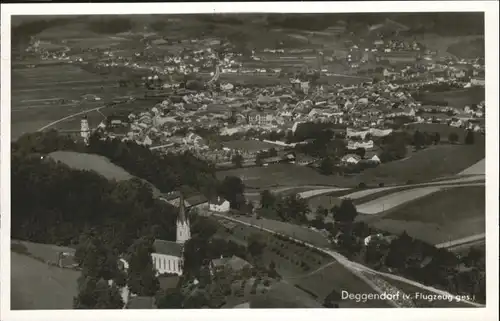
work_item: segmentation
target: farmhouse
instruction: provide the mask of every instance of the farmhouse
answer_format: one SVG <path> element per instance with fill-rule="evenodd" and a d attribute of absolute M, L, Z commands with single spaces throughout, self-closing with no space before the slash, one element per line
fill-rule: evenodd
<path fill-rule="evenodd" d="M 218 198 L 209 202 L 209 209 L 210 211 L 219 212 L 228 212 L 230 208 L 230 202 L 219 196 Z"/>
<path fill-rule="evenodd" d="M 348 154 L 343 157 L 342 156 L 341 162 L 347 164 L 357 164 L 361 159 L 362 158 L 358 155 L 354 154 Z"/>

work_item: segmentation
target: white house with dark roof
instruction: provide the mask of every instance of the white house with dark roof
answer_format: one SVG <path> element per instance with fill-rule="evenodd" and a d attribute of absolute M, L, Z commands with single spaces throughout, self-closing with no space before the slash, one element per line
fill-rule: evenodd
<path fill-rule="evenodd" d="M 219 212 L 228 212 L 230 208 L 230 202 L 223 198 L 220 197 L 220 196 L 215 199 L 210 201 L 209 204 L 209 209 L 210 211 Z"/>

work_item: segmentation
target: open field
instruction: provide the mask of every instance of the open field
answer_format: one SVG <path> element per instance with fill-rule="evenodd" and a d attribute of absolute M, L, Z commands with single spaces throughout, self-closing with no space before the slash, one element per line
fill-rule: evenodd
<path fill-rule="evenodd" d="M 467 105 L 477 104 L 485 99 L 485 92 L 484 88 L 480 87 L 471 87 L 471 88 L 441 92 L 436 92 L 422 93 L 419 99 L 423 101 L 429 100 L 430 101 L 436 101 L 447 102 L 448 106 L 460 109 L 463 109 Z"/>
<path fill-rule="evenodd" d="M 405 231 L 411 236 L 422 240 L 432 244 L 438 244 L 458 239 L 467 237 L 485 232 L 485 188 L 480 186 L 470 186 L 466 187 L 458 187 L 437 192 L 433 194 L 408 203 L 408 204 L 394 209 L 383 214 L 366 218 L 366 222 L 379 229 L 388 231 L 395 234 L 399 234 Z"/>
<path fill-rule="evenodd" d="M 262 231 L 258 231 L 252 227 L 238 224 L 230 234 L 230 239 L 239 239 L 244 244 L 246 239 L 253 233 L 259 233 L 266 244 L 262 258 L 263 262 L 266 266 L 274 261 L 278 273 L 282 276 L 285 284 L 295 285 L 297 293 L 307 294 L 321 304 L 323 304 L 325 297 L 333 290 L 339 292 L 346 290 L 352 293 L 372 293 L 374 291 L 367 283 L 329 256 L 305 246 L 283 239 L 277 237 Z M 374 307 L 389 306 L 385 301 L 381 302 L 368 302 L 342 301 L 337 303 L 342 307 Z M 222 222 L 229 222 L 219 216 L 218 220 Z M 301 239 L 296 234 L 294 238 Z M 287 235 L 292 236 L 289 230 L 287 234 Z M 237 219 L 243 221 L 239 216 Z"/>
<path fill-rule="evenodd" d="M 454 175 L 460 172 L 484 158 L 485 149 L 485 145 L 478 142 L 473 145 L 443 145 L 433 146 L 415 153 L 410 157 L 403 160 L 382 164 L 375 168 L 365 170 L 361 174 L 356 176 L 355 179 L 368 185 L 377 184 L 382 182 L 386 184 L 404 184 L 411 180 L 415 183 L 429 181 L 441 177 Z"/>
<path fill-rule="evenodd" d="M 397 192 L 392 194 L 375 199 L 375 200 L 364 203 L 357 206 L 358 212 L 365 214 L 376 214 L 384 212 L 385 210 L 389 210 L 395 207 L 403 204 L 411 200 L 414 200 L 436 192 L 441 189 L 438 187 L 424 187 L 403 191 Z"/>
<path fill-rule="evenodd" d="M 76 169 L 93 171 L 109 179 L 113 179 L 118 181 L 131 179 L 133 176 L 122 168 L 112 163 L 106 158 L 98 155 L 81 153 L 66 151 L 57 151 L 48 155 L 55 160 L 64 163 L 69 166 Z"/>
<path fill-rule="evenodd" d="M 290 236 L 300 240 L 306 242 L 322 247 L 328 247 L 329 243 L 327 239 L 320 233 L 311 229 L 301 226 L 289 223 L 273 220 L 263 218 L 257 219 L 252 217 L 242 216 L 234 217 L 234 219 L 245 223 L 261 227 L 262 228 L 270 230 Z"/>
<path fill-rule="evenodd" d="M 406 184 L 410 181 L 414 183 L 421 183 L 457 174 L 476 163 L 484 158 L 485 145 L 479 141 L 472 145 L 438 145 L 413 153 L 408 158 L 379 165 L 375 168 L 370 168 L 357 175 L 347 176 L 325 176 L 320 174 L 312 168 L 290 164 L 275 164 L 264 167 L 254 167 L 226 170 L 217 172 L 218 179 L 222 179 L 227 176 L 236 176 L 240 178 L 249 190 L 260 190 L 289 186 L 301 187 L 305 185 L 321 185 L 326 190 L 326 186 L 339 187 L 354 187 L 361 183 L 371 186 L 376 186 L 383 182 L 385 185 Z M 368 190 L 359 192 L 370 194 L 374 191 Z"/>
<path fill-rule="evenodd" d="M 250 301 L 250 308 L 279 308 L 283 309 L 288 308 L 323 308 L 322 304 L 316 301 L 309 295 L 303 291 L 285 282 L 279 282 L 274 284 L 268 292 L 264 294 L 258 295 Z"/>
<path fill-rule="evenodd" d="M 28 255 L 34 258 L 41 260 L 45 262 L 50 262 L 54 263 L 57 262 L 58 256 L 62 252 L 74 254 L 76 250 L 74 248 L 59 246 L 51 244 L 33 243 L 34 242 L 12 240 L 12 244 L 19 244 L 25 248 Z"/>
<path fill-rule="evenodd" d="M 220 180 L 227 176 L 236 176 L 241 178 L 243 182 L 248 188 L 263 189 L 281 186 L 291 186 L 314 185 L 333 186 L 336 184 L 335 177 L 323 176 L 312 169 L 304 166 L 298 166 L 291 164 L 274 164 L 266 167 L 254 167 L 228 170 L 217 172 L 217 176 Z"/>
<path fill-rule="evenodd" d="M 321 303 L 327 297 L 333 289 L 339 293 L 343 290 L 353 293 L 367 294 L 370 293 L 377 294 L 377 292 L 361 279 L 348 270 L 338 262 L 334 262 L 324 268 L 306 276 L 296 278 L 284 279 L 288 282 L 295 284 L 309 292 L 314 294 Z M 346 299 L 338 302 L 340 308 L 372 308 L 391 307 L 385 300 L 369 300 L 366 302 L 358 302 Z"/>
<path fill-rule="evenodd" d="M 482 159 L 473 165 L 469 167 L 463 171 L 458 174 L 460 175 L 484 175 L 485 173 L 485 159 Z"/>
<path fill-rule="evenodd" d="M 453 133 L 457 134 L 458 138 L 458 142 L 463 144 L 465 139 L 466 131 L 462 128 L 458 128 L 450 126 L 446 124 L 430 123 L 412 123 L 406 125 L 406 127 L 410 133 L 414 133 L 417 129 L 421 132 L 426 132 L 432 134 L 436 132 L 440 134 L 441 142 L 448 142 L 449 134 Z M 484 137 L 480 137 L 480 134 L 475 134 L 475 138 L 477 138 L 477 144 L 484 143 Z"/>
<path fill-rule="evenodd" d="M 77 293 L 77 280 L 80 275 L 78 271 L 51 266 L 24 255 L 15 253 L 11 253 L 11 309 L 15 310 L 20 309 L 72 309 L 73 298 Z"/>
<path fill-rule="evenodd" d="M 429 34 L 419 34 L 415 40 L 420 43 L 427 47 L 437 51 L 437 56 L 449 56 L 452 54 L 460 54 L 459 52 L 449 53 L 448 50 L 450 46 L 463 42 L 469 41 L 482 38 L 476 35 L 460 36 L 443 36 L 435 34 L 427 33 Z"/>
<path fill-rule="evenodd" d="M 135 93 L 130 89 L 117 87 L 116 78 L 95 75 L 85 71 L 77 66 L 68 64 L 56 64 L 39 66 L 35 68 L 15 68 L 12 72 L 12 86 L 11 109 L 12 127 L 11 138 L 15 139 L 24 133 L 36 131 L 41 127 L 53 121 L 77 112 L 98 107 L 113 99 Z M 58 129 L 79 129 L 79 116 L 75 118 L 58 124 L 54 127 Z M 91 126 L 96 126 L 104 117 L 100 114 L 96 113 L 88 115 Z M 102 99 L 99 101 L 87 101 L 82 98 L 87 94 L 92 94 Z"/>

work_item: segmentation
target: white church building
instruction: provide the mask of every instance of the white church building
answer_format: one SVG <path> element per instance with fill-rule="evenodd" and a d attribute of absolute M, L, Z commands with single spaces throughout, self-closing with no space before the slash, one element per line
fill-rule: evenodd
<path fill-rule="evenodd" d="M 179 275 L 183 275 L 183 246 L 185 242 L 191 238 L 190 227 L 190 223 L 185 212 L 185 202 L 182 194 L 181 193 L 179 205 L 179 213 L 176 224 L 176 241 L 155 240 L 154 245 L 155 250 L 152 255 L 153 264 L 158 274 L 171 273 Z"/>

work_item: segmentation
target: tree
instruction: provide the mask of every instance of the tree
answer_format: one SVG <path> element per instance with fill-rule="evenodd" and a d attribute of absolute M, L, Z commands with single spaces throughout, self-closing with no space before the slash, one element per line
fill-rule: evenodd
<path fill-rule="evenodd" d="M 441 138 L 439 133 L 437 132 L 435 132 L 434 135 L 434 140 L 433 138 L 434 145 L 438 145 L 440 142 Z"/>
<path fill-rule="evenodd" d="M 87 276 L 83 275 L 78 280 L 78 294 L 73 300 L 73 307 L 76 309 L 122 309 L 124 304 L 117 288 L 113 285 L 110 286 L 104 279 L 99 279 L 89 276 Z"/>
<path fill-rule="evenodd" d="M 263 162 L 262 161 L 263 157 L 262 154 L 258 153 L 256 156 L 255 162 L 257 166 L 262 166 Z"/>
<path fill-rule="evenodd" d="M 351 199 L 344 199 L 341 203 L 339 208 L 335 211 L 334 216 L 334 218 L 336 222 L 345 223 L 352 223 L 357 215 L 358 214 L 355 206 Z"/>
<path fill-rule="evenodd" d="M 233 156 L 231 160 L 234 165 L 239 168 L 241 168 L 243 164 L 243 156 L 241 154 L 237 154 Z"/>
<path fill-rule="evenodd" d="M 414 134 L 413 137 L 413 143 L 415 147 L 417 150 L 422 148 L 426 143 L 424 134 L 417 130 Z"/>
<path fill-rule="evenodd" d="M 310 211 L 307 201 L 296 194 L 287 196 L 278 200 L 275 205 L 276 213 L 283 221 L 288 222 L 307 223 L 307 215 Z"/>
<path fill-rule="evenodd" d="M 243 195 L 245 187 L 242 181 L 239 177 L 231 176 L 226 176 L 219 186 L 219 194 L 229 201 L 231 208 L 235 209 L 239 209 L 243 205 L 245 200 Z"/>
<path fill-rule="evenodd" d="M 208 244 L 207 239 L 204 239 L 198 236 L 195 236 L 190 239 L 184 244 L 184 250 L 183 254 L 184 262 L 184 273 L 187 275 L 196 275 L 199 271 L 202 266 L 204 261 L 207 257 L 208 248 Z"/>
<path fill-rule="evenodd" d="M 130 248 L 128 253 L 129 259 L 128 279 L 127 282 L 131 292 L 143 296 L 153 296 L 159 289 L 159 282 L 156 276 L 156 272 L 152 262 L 151 255 L 154 250 L 152 238 L 142 237 L 134 242 Z"/>
<path fill-rule="evenodd" d="M 335 165 L 333 160 L 329 157 L 326 157 L 321 160 L 321 162 L 319 168 L 320 173 L 324 175 L 331 175 L 333 172 L 334 165 Z"/>
<path fill-rule="evenodd" d="M 82 269 L 84 275 L 98 279 L 110 280 L 116 278 L 118 271 L 118 264 L 117 266 L 118 257 L 113 252 L 111 248 L 104 241 L 102 237 L 95 235 L 85 235 L 81 237 L 81 241 L 77 247 L 75 254 L 75 260 Z"/>
<path fill-rule="evenodd" d="M 162 309 L 181 309 L 183 306 L 184 297 L 180 291 L 175 290 L 173 291 L 163 291 L 157 294 L 156 297 L 156 304 L 157 308 Z"/>
<path fill-rule="evenodd" d="M 318 206 L 316 210 L 316 214 L 323 218 L 327 217 L 328 215 L 328 209 L 327 209 L 320 205 L 321 206 Z"/>
<path fill-rule="evenodd" d="M 270 208 L 274 207 L 276 200 L 276 196 L 266 189 L 260 193 L 261 202 L 260 200 L 261 206 L 263 208 Z"/>
<path fill-rule="evenodd" d="M 366 153 L 366 152 L 365 148 L 359 147 L 361 148 L 357 148 L 355 151 L 355 153 L 361 157 L 362 158 L 364 158 Z"/>
<path fill-rule="evenodd" d="M 248 240 L 247 251 L 255 258 L 257 258 L 261 256 L 265 247 L 265 243 L 262 239 L 262 235 L 257 233 L 253 233 L 249 236 Z"/>
<path fill-rule="evenodd" d="M 454 144 L 458 142 L 458 134 L 454 133 L 456 132 L 451 132 L 453 133 L 450 133 L 448 139 L 450 143 Z"/>
<path fill-rule="evenodd" d="M 472 130 L 468 130 L 465 137 L 465 144 L 470 145 L 474 144 L 475 139 L 474 134 L 474 132 Z"/>

